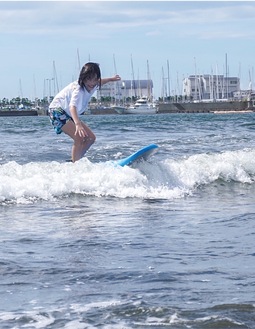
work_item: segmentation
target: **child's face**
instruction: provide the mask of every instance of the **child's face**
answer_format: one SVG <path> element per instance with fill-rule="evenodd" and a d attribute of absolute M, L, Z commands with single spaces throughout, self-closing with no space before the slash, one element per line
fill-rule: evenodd
<path fill-rule="evenodd" d="M 99 78 L 98 80 L 97 76 L 92 77 L 94 78 L 89 78 L 84 80 L 84 85 L 87 91 L 89 92 L 95 88 L 99 83 Z"/>

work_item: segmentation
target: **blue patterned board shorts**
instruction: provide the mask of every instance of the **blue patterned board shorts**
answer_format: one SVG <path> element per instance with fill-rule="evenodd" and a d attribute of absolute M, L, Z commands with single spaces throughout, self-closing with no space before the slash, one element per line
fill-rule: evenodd
<path fill-rule="evenodd" d="M 53 109 L 49 108 L 49 117 L 52 124 L 56 133 L 59 134 L 63 133 L 62 132 L 62 128 L 69 120 L 73 120 L 72 119 L 62 108 L 55 108 Z"/>

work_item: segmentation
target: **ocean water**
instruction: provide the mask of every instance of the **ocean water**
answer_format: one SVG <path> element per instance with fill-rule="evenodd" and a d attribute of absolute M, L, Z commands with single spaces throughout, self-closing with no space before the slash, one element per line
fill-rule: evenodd
<path fill-rule="evenodd" d="M 97 135 L 97 140 L 84 158 L 75 164 L 64 161 L 70 158 L 71 142 L 64 134 L 55 135 L 47 117 L 0 117 L 0 329 L 38 328 L 67 329 L 191 328 L 195 329 L 222 328 L 255 328 L 255 141 L 255 113 L 240 114 L 162 114 L 142 116 L 128 115 L 85 115 L 83 118 Z M 113 167 L 109 161 L 125 157 L 142 147 L 152 143 L 159 144 L 159 151 L 147 162 L 141 163 L 134 167 Z"/>

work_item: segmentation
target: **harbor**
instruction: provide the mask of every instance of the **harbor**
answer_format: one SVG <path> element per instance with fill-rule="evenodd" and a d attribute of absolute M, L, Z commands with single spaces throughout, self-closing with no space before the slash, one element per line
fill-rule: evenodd
<path fill-rule="evenodd" d="M 221 75 L 191 75 L 183 79 L 181 94 L 171 93 L 167 82 L 161 96 L 154 97 L 154 85 L 153 80 L 149 78 L 140 80 L 124 80 L 107 83 L 97 90 L 91 99 L 87 109 L 84 109 L 84 114 L 100 115 L 109 114 L 118 114 L 122 115 L 131 114 L 135 115 L 140 114 L 183 113 L 238 113 L 253 112 L 255 109 L 255 93 L 252 89 L 252 84 L 248 90 L 242 90 L 240 86 L 240 79 L 237 77 L 232 77 Z M 0 116 L 34 116 L 47 115 L 48 106 L 54 98 L 54 94 L 50 87 L 48 96 L 41 99 L 30 100 L 26 98 L 17 97 L 10 100 L 5 98 L 0 101 Z M 167 80 L 169 82 L 170 76 Z"/>
<path fill-rule="evenodd" d="M 189 102 L 177 103 L 158 103 L 156 107 L 154 112 L 150 111 L 147 112 L 145 111 L 137 113 L 138 114 L 149 115 L 153 114 L 176 113 L 237 113 L 249 113 L 255 111 L 255 107 L 254 102 L 248 101 L 230 101 L 226 102 L 207 102 L 193 103 Z M 0 110 L 0 117 L 21 116 L 36 116 L 47 115 L 47 109 L 43 108 L 38 109 L 20 110 Z M 123 114 L 123 107 L 121 108 L 122 112 L 120 112 L 119 107 L 105 106 L 106 107 L 91 106 L 87 112 L 85 112 L 86 114 L 97 115 L 106 115 Z M 128 114 L 137 115 L 134 111 Z"/>

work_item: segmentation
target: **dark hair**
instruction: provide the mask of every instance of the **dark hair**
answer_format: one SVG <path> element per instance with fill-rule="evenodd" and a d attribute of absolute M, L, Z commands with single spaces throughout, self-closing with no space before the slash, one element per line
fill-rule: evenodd
<path fill-rule="evenodd" d="M 85 87 L 84 82 L 84 81 L 88 79 L 92 79 L 96 77 L 99 81 L 99 89 L 101 86 L 101 72 L 98 63 L 88 62 L 81 69 L 79 77 L 78 82 L 81 87 Z"/>

